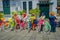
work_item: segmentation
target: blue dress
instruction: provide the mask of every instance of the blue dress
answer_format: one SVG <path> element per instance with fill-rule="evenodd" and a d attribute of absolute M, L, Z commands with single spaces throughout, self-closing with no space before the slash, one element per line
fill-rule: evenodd
<path fill-rule="evenodd" d="M 51 26 L 51 32 L 56 32 L 56 22 L 55 21 L 56 17 L 54 16 L 50 16 L 49 18 Z"/>
<path fill-rule="evenodd" d="M 28 28 L 32 28 L 32 24 L 31 21 L 29 21 L 28 26 Z"/>
<path fill-rule="evenodd" d="M 33 23 L 37 26 L 38 20 L 36 18 Z"/>

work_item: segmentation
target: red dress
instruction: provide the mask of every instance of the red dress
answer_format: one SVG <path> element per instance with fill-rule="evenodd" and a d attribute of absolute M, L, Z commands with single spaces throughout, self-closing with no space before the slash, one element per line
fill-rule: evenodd
<path fill-rule="evenodd" d="M 23 20 L 21 23 L 21 26 L 24 30 L 25 26 L 25 22 Z"/>
<path fill-rule="evenodd" d="M 0 28 L 2 26 L 4 21 L 2 20 L 0 20 Z"/>
<path fill-rule="evenodd" d="M 21 24 L 19 19 L 15 19 L 15 21 L 17 25 L 16 24 L 16 29 L 20 29 L 20 24 Z"/>

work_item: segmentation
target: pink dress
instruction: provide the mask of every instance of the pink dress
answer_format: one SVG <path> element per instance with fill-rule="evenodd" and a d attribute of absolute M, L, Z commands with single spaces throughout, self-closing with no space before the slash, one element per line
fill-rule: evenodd
<path fill-rule="evenodd" d="M 40 19 L 39 20 L 38 25 L 43 25 L 44 20 Z"/>
<path fill-rule="evenodd" d="M 3 21 L 1 19 L 0 22 L 0 26 L 2 26 Z"/>
<path fill-rule="evenodd" d="M 21 27 L 24 28 L 25 24 L 24 20 L 21 24 Z"/>

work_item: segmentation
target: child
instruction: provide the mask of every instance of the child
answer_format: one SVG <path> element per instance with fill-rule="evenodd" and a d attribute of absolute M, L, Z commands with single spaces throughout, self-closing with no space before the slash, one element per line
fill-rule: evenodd
<path fill-rule="evenodd" d="M 39 20 L 38 21 L 38 25 L 37 23 L 38 27 L 38 32 L 43 31 L 43 27 L 44 21 L 41 16 Z"/>
<path fill-rule="evenodd" d="M 51 31 L 49 32 L 56 32 L 56 24 L 57 20 L 56 16 L 54 12 L 50 12 L 49 15 L 50 13 L 49 19 L 51 27 Z"/>
<path fill-rule="evenodd" d="M 44 31 L 46 32 L 50 32 L 51 28 L 51 26 L 48 19 L 45 19 L 44 24 Z"/>

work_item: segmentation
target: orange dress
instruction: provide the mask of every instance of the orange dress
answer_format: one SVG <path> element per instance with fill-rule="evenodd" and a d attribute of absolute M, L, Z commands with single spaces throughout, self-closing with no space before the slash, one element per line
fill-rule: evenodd
<path fill-rule="evenodd" d="M 4 22 L 4 18 L 1 18 L 0 23 L 0 28 L 2 26 Z"/>
<path fill-rule="evenodd" d="M 32 29 L 34 30 L 36 26 L 33 22 L 32 25 Z"/>
<path fill-rule="evenodd" d="M 35 21 L 33 20 L 37 18 L 35 16 L 31 16 L 30 19 L 32 23 L 32 29 L 34 30 L 36 25 L 33 23 Z"/>
<path fill-rule="evenodd" d="M 5 28 L 6 27 L 10 24 L 9 23 L 7 20 L 4 24 Z"/>

